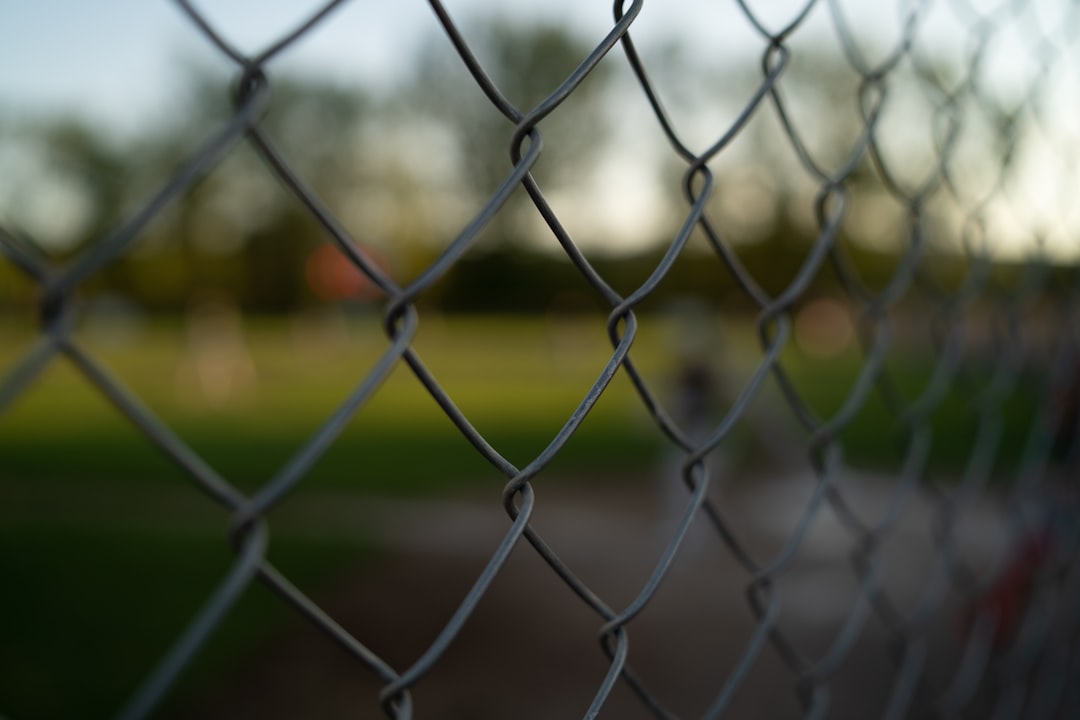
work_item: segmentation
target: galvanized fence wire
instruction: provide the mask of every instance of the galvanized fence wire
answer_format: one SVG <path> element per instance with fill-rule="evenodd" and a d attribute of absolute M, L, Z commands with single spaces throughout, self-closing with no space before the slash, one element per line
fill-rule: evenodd
<path fill-rule="evenodd" d="M 31 239 L 9 230 L 0 231 L 0 252 L 41 289 L 38 340 L 0 378 L 0 414 L 63 356 L 231 518 L 229 538 L 237 558 L 225 577 L 118 716 L 143 719 L 153 713 L 250 583 L 262 582 L 384 684 L 380 699 L 387 718 L 414 717 L 410 690 L 441 660 L 515 549 L 527 543 L 593 613 L 609 668 L 583 716 L 597 717 L 617 682 L 626 682 L 657 718 L 677 717 L 632 665 L 629 639 L 635 618 L 649 606 L 694 527 L 706 523 L 746 572 L 747 602 L 756 624 L 738 663 L 719 683 L 703 717 L 722 718 L 762 653 L 773 651 L 786 666 L 807 719 L 829 715 L 830 682 L 873 617 L 889 630 L 896 671 L 882 717 L 964 716 L 990 691 L 995 717 L 1069 717 L 1080 713 L 1075 677 L 1080 665 L 1080 573 L 1075 479 L 1080 429 L 1065 398 L 1075 395 L 1080 357 L 1080 275 L 1072 271 L 1066 287 L 1038 251 L 1028 258 L 1015 285 L 1000 287 L 986 235 L 997 220 L 988 208 L 1010 198 L 1017 141 L 1046 124 L 1043 84 L 1056 64 L 1074 62 L 1080 7 L 1072 3 L 1056 28 L 1045 28 L 1025 3 L 1004 3 L 985 11 L 964 3 L 905 2 L 895 47 L 872 63 L 838 0 L 810 0 L 783 28 L 771 28 L 742 0 L 737 4 L 760 38 L 760 79 L 741 113 L 706 148 L 696 151 L 680 132 L 631 37 L 644 2 L 616 2 L 609 32 L 551 94 L 533 108 L 518 108 L 501 92 L 441 2 L 430 6 L 474 82 L 513 129 L 504 181 L 429 267 L 404 286 L 374 264 L 260 125 L 269 103 L 270 65 L 344 4 L 334 0 L 261 53 L 249 56 L 235 48 L 190 2 L 176 0 L 185 17 L 236 69 L 233 112 L 203 145 L 191 149 L 182 167 L 129 218 L 64 266 L 52 261 Z M 148 223 L 218 166 L 241 143 L 249 143 L 343 254 L 387 295 L 383 327 L 390 344 L 382 356 L 294 457 L 257 491 L 247 496 L 214 469 L 78 341 L 76 294 L 85 282 L 141 242 Z M 508 479 L 503 492 L 507 531 L 451 618 L 411 666 L 393 668 L 303 593 L 268 561 L 268 512 L 284 501 L 395 369 L 404 363 L 477 452 Z M 512 463 L 477 430 L 412 346 L 420 320 L 415 301 L 454 267 L 521 187 L 585 283 L 609 306 L 610 359 L 547 447 L 521 468 Z M 543 125 L 603 61 L 614 62 L 620 54 L 634 74 L 673 153 L 684 164 L 685 217 L 650 276 L 625 297 L 592 266 L 530 173 L 543 152 Z M 561 451 L 619 372 L 628 377 L 657 428 L 681 454 L 687 502 L 676 527 L 637 596 L 622 608 L 613 607 L 589 587 L 530 524 L 537 503 L 531 482 Z M 714 428 L 702 439 L 687 430 L 634 360 L 640 320 L 635 311 L 667 276 L 697 232 L 715 253 L 717 275 L 728 274 L 756 308 L 761 358 Z M 712 165 L 755 119 L 767 114 L 780 124 L 802 181 L 815 187 L 816 238 L 786 289 L 768 294 L 747 268 L 708 205 L 718 190 Z M 808 500 L 782 549 L 772 557 L 756 558 L 709 489 L 718 482 L 706 459 L 726 442 L 768 384 L 778 386 L 790 415 L 803 427 L 814 478 Z M 1004 651 L 995 646 L 1005 610 L 987 601 L 1015 558 L 1001 557 L 995 573 L 978 572 L 965 559 L 956 537 L 964 516 L 988 494 L 1010 396 L 1037 390 L 1042 400 L 1009 487 L 1008 514 L 1016 539 L 1036 537 L 1041 528 L 1024 508 L 1047 496 L 1059 516 L 1046 546 L 1018 545 L 1034 554 L 1028 600 L 1013 643 Z M 841 162 L 828 165 L 814 155 L 786 98 L 785 73 L 792 57 L 791 43 L 814 13 L 827 15 L 847 65 L 857 76 L 861 127 Z M 850 305 L 858 311 L 863 363 L 839 410 L 826 419 L 816 415 L 782 358 L 793 337 L 793 312 L 826 266 L 835 273 Z M 810 658 L 780 623 L 781 583 L 815 522 L 825 514 L 847 533 L 858 594 L 826 654 Z M 870 518 L 845 494 L 844 434 L 872 397 L 884 402 L 905 444 L 884 514 Z M 850 201 L 850 180 L 868 167 L 904 216 L 907 240 L 886 284 L 873 289 L 861 275 L 841 237 Z M 939 128 L 933 165 L 917 183 L 905 180 L 889 158 L 881 121 L 901 67 L 910 68 Z M 935 568 L 914 604 L 899 603 L 886 588 L 884 545 L 918 494 L 934 500 Z M 933 371 L 917 396 L 905 395 L 890 371 L 895 308 L 915 291 L 935 299 Z M 976 438 L 959 482 L 941 482 L 927 472 L 937 410 L 960 387 L 978 418 Z M 998 34 L 1019 26 L 1040 69 L 1023 98 L 1007 108 L 982 85 L 991 46 Z M 967 35 L 955 40 L 970 47 L 964 76 L 945 81 L 926 63 L 918 47 L 920 27 L 929 12 L 950 12 Z M 930 688 L 925 676 L 936 620 L 951 613 L 950 592 L 969 598 L 974 609 L 950 684 Z M 962 218 L 958 232 L 967 254 L 963 282 L 951 287 L 934 274 L 930 207 L 941 202 Z M 973 189 L 958 166 L 960 140 L 975 115 L 996 132 L 993 181 Z M 973 313 L 990 317 L 988 381 L 968 379 Z M 1057 299 L 1057 321 L 1049 337 L 1034 330 L 1050 293 Z M 1063 459 L 1055 457 L 1060 429 L 1072 424 Z"/>

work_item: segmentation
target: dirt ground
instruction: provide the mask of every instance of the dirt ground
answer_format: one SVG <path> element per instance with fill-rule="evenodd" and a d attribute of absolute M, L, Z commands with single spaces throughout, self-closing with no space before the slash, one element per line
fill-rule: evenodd
<path fill-rule="evenodd" d="M 597 639 L 602 620 L 574 595 L 527 543 L 521 542 L 445 656 L 412 689 L 415 717 L 433 720 L 501 718 L 583 718 L 610 665 Z M 319 515 L 331 523 L 334 513 L 373 533 L 384 550 L 375 565 L 343 580 L 323 608 L 400 673 L 423 653 L 461 602 L 510 524 L 494 495 L 439 503 L 369 500 L 350 508 L 337 504 Z M 747 651 L 756 623 L 745 593 L 750 577 L 708 527 L 692 532 L 657 594 L 629 626 L 629 662 L 670 712 L 679 717 L 703 717 Z M 533 524 L 578 575 L 612 608 L 624 609 L 641 590 L 657 562 L 675 520 L 671 502 L 649 485 L 579 492 L 564 484 L 551 492 L 539 487 Z M 379 718 L 377 678 L 299 619 L 212 697 L 202 698 L 190 713 L 201 718 Z M 859 588 L 850 565 L 851 540 L 830 512 L 820 513 L 777 585 L 780 601 L 779 628 L 811 660 L 824 657 L 856 603 Z M 762 561 L 776 556 L 793 531 L 813 484 L 809 476 L 747 484 L 720 497 L 722 510 L 746 548 Z M 829 718 L 881 718 L 897 679 L 896 665 L 885 626 L 872 615 L 827 684 Z M 768 642 L 750 664 L 724 718 L 802 718 L 795 677 Z M 929 507 L 915 501 L 890 535 L 885 585 L 901 605 L 917 601 L 932 568 Z M 930 633 L 932 651 L 915 702 L 923 705 L 942 695 L 951 683 L 956 660 L 957 618 L 946 610 Z M 654 718 L 626 683 L 619 682 L 599 716 L 603 718 Z M 973 557 L 998 551 L 993 515 L 973 519 Z M 854 502 L 871 518 L 892 501 L 885 489 L 870 484 L 866 490 L 851 489 Z"/>

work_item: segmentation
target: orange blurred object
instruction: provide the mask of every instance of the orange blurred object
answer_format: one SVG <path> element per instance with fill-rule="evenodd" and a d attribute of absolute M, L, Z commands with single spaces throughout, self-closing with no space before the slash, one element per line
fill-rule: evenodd
<path fill-rule="evenodd" d="M 382 290 L 369 278 L 343 253 L 334 245 L 328 243 L 317 246 L 308 257 L 305 268 L 305 277 L 310 288 L 317 297 L 326 301 L 338 301 L 348 299 L 371 301 L 384 296 Z M 361 249 L 360 253 L 381 270 L 385 269 L 385 261 L 371 250 Z"/>

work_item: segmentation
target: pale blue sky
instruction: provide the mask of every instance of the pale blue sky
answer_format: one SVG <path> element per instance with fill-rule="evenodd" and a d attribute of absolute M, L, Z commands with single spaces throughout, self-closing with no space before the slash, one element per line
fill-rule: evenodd
<path fill-rule="evenodd" d="M 14 111 L 62 110 L 120 123 L 137 123 L 144 111 L 166 102 L 177 81 L 179 64 L 188 61 L 204 62 L 231 72 L 228 62 L 211 46 L 174 3 L 163 0 L 34 0 L 1 0 L 0 11 L 0 107 Z M 404 64 L 422 38 L 437 25 L 428 3 L 416 0 L 409 2 L 348 2 L 274 63 L 271 69 L 278 72 L 315 72 L 341 81 L 386 82 Z M 198 3 L 213 26 L 243 51 L 253 53 L 267 46 L 307 16 L 320 3 L 291 0 L 230 0 Z M 600 38 L 611 23 L 610 3 L 584 3 L 571 0 L 550 0 L 544 3 L 486 3 L 481 0 L 461 0 L 445 3 L 455 17 L 492 11 L 524 18 L 536 16 L 564 16 L 586 35 Z"/>
<path fill-rule="evenodd" d="M 185 63 L 199 63 L 232 75 L 236 72 L 170 0 L 0 0 L 0 118 L 65 113 L 122 133 L 141 129 L 174 112 Z M 270 72 L 317 74 L 344 85 L 390 83 L 423 39 L 438 36 L 434 14 L 424 0 L 371 1 L 353 0 L 272 63 Z M 641 45 L 666 39 L 687 53 L 690 64 L 722 64 L 733 58 L 754 62 L 764 46 L 733 0 L 649 0 L 632 32 Z M 272 43 L 321 4 L 310 0 L 202 0 L 209 22 L 244 52 L 254 53 Z M 559 18 L 584 38 L 598 41 L 612 25 L 610 0 L 499 1 L 487 0 L 446 0 L 447 9 L 457 18 L 497 13 L 527 20 L 536 17 Z M 1038 71 L 1023 43 L 1031 44 L 1032 28 L 1019 22 L 998 36 L 989 54 L 985 81 L 999 97 L 1015 99 Z M 899 3 L 831 0 L 844 8 L 855 34 L 864 41 L 871 57 L 895 42 L 900 32 Z M 1075 159 L 1078 129 L 1076 56 L 1080 43 L 1072 43 L 1073 71 L 1055 79 L 1046 101 L 1056 105 L 1045 145 Z M 945 63 L 965 67 L 970 36 L 948 2 L 933 3 L 919 40 Z M 1076 177 L 1048 171 L 1061 157 L 1028 153 L 1028 181 L 1006 217 L 1045 204 L 1047 197 L 1075 189 Z M 839 48 L 829 14 L 829 3 L 822 0 L 790 41 L 793 46 Z M 760 0 L 749 3 L 773 29 L 782 26 L 805 0 Z M 1066 0 L 1034 0 L 1028 21 L 1043 24 L 1043 33 L 1063 32 L 1057 9 Z M 614 176 L 627 176 L 628 168 L 617 168 Z"/>
<path fill-rule="evenodd" d="M 142 0 L 42 0 L 17 3 L 7 0 L 0 6 L 0 102 L 7 111 L 68 111 L 106 121 L 137 124 L 144 114 L 166 103 L 175 89 L 181 63 L 193 61 L 231 71 L 227 60 L 210 45 L 173 2 Z M 370 81 L 387 75 L 393 48 L 413 44 L 423 23 L 430 22 L 430 11 L 420 3 L 356 3 L 342 7 L 332 22 L 325 23 L 276 63 L 285 69 L 356 74 Z M 206 3 L 208 20 L 243 51 L 256 52 L 302 18 L 314 3 L 298 3 L 293 0 Z"/>
<path fill-rule="evenodd" d="M 232 69 L 170 0 L 0 0 L 0 104 L 7 108 L 71 110 L 130 123 L 133 109 L 140 111 L 159 103 L 173 90 L 179 62 L 194 60 Z M 332 16 L 272 64 L 272 71 L 315 72 L 345 81 L 384 82 L 407 60 L 419 41 L 437 28 L 434 14 L 425 0 L 372 1 L 354 0 L 336 9 Z M 696 56 L 757 56 L 764 46 L 735 3 L 712 0 L 654 0 L 646 2 L 632 33 L 640 44 L 666 37 Z M 245 52 L 255 53 L 282 35 L 322 4 L 311 0 L 206 0 L 195 3 L 219 32 Z M 598 41 L 613 24 L 611 0 L 558 0 L 532 1 L 446 0 L 444 5 L 458 21 L 474 15 L 501 15 L 523 20 L 542 17 L 566 23 L 584 37 Z M 864 34 L 888 42 L 898 13 L 867 13 L 861 3 L 850 3 Z M 764 19 L 779 28 L 804 0 L 769 0 L 760 9 Z M 824 2 L 799 36 L 822 38 L 828 31 Z"/>
<path fill-rule="evenodd" d="M 105 120 L 111 124 L 138 125 L 145 111 L 162 107 L 175 90 L 180 64 L 195 61 L 233 71 L 170 0 L 0 0 L 0 107 L 12 111 L 59 110 Z M 386 82 L 405 63 L 419 41 L 436 28 L 435 16 L 424 0 L 377 2 L 357 0 L 345 4 L 271 66 L 274 72 L 315 72 L 342 82 Z M 764 46 L 734 2 L 707 0 L 647 1 L 632 33 L 641 44 L 665 37 L 699 58 L 733 56 L 755 59 Z M 242 50 L 253 54 L 281 36 L 321 4 L 310 0 L 207 0 L 197 3 L 213 26 Z M 494 13 L 524 19 L 543 16 L 560 19 L 586 37 L 599 40 L 613 23 L 610 0 L 555 0 L 497 3 L 490 0 L 447 0 L 444 4 L 455 18 Z M 883 46 L 893 43 L 899 30 L 899 11 L 889 4 L 842 2 L 859 36 Z M 825 2 L 819 2 L 806 25 L 792 42 L 824 42 L 836 46 Z M 772 27 L 781 27 L 805 0 L 770 0 L 752 5 Z M 936 43 L 947 52 L 948 41 Z"/>

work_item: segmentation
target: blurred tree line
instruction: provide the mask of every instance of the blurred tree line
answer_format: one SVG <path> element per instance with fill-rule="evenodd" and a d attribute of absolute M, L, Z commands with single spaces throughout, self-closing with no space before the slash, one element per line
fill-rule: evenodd
<path fill-rule="evenodd" d="M 271 102 L 260 124 L 301 178 L 311 185 L 369 256 L 403 286 L 425 269 L 495 191 L 509 170 L 512 124 L 484 97 L 444 38 L 433 38 L 395 89 L 386 92 L 271 75 Z M 326 302 L 377 303 L 377 294 L 335 253 L 326 254 L 327 233 L 281 185 L 251 146 L 244 143 L 190 192 L 174 200 L 129 253 L 99 272 L 85 287 L 87 294 L 123 295 L 150 313 L 184 313 L 203 292 L 229 297 L 248 313 L 285 313 Z M 12 180 L 0 196 L 0 222 L 19 229 L 62 260 L 94 243 L 144 202 L 230 114 L 228 83 L 212 72 L 190 69 L 180 111 L 137 137 L 111 138 L 68 117 L 5 125 L 0 140 Z M 422 306 L 469 312 L 602 311 L 600 299 L 560 251 L 523 190 L 518 190 L 462 261 L 417 301 Z M 721 229 L 735 228 L 732 247 L 757 283 L 774 294 L 791 282 L 818 231 L 792 210 L 797 189 L 779 184 L 791 171 L 759 129 L 750 126 L 744 149 L 723 155 L 709 212 Z M 621 121 L 620 104 L 631 91 L 621 57 L 599 67 L 565 105 L 541 124 L 546 146 L 533 174 L 546 193 L 579 193 L 582 180 L 610 153 L 627 152 L 608 129 Z M 466 35 L 496 83 L 519 108 L 526 111 L 552 92 L 593 46 L 562 27 L 489 22 L 470 25 Z M 616 241 L 586 246 L 590 261 L 615 289 L 627 294 L 650 276 L 689 205 L 681 195 L 681 168 L 671 159 L 655 168 L 670 211 L 651 246 L 628 253 Z M 753 309 L 745 291 L 701 238 L 697 236 L 645 306 L 690 294 L 729 308 Z M 850 114 L 839 113 L 840 67 L 814 61 L 793 86 L 816 108 L 826 150 L 842 149 L 858 131 L 854 95 L 847 95 Z M 859 230 L 846 227 L 840 241 L 869 286 L 884 286 L 892 272 L 904 239 L 880 245 L 850 241 Z M 758 77 L 753 66 L 714 81 L 713 99 L 737 108 Z M 35 291 L 10 265 L 0 263 L 0 301 L 30 307 Z M 958 258 L 937 264 L 947 283 L 956 282 L 965 270 Z M 834 291 L 838 275 L 826 269 L 815 279 L 814 292 Z M 676 97 L 685 73 L 665 73 Z M 865 169 L 851 179 L 853 186 L 874 184 Z M 812 197 L 800 199 L 808 213 Z"/>

